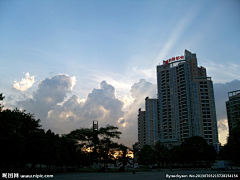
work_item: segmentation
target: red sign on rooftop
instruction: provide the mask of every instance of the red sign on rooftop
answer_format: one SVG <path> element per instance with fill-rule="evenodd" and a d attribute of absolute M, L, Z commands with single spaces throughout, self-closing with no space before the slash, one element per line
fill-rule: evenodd
<path fill-rule="evenodd" d="M 163 63 L 163 66 L 173 61 L 178 60 L 183 60 L 186 58 L 182 55 L 180 56 L 178 56 L 170 58 L 165 61 L 164 59 Z"/>

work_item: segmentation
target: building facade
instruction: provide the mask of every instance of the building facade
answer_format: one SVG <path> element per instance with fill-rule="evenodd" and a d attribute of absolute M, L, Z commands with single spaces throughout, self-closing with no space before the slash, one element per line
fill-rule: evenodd
<path fill-rule="evenodd" d="M 226 103 L 227 116 L 228 120 L 229 132 L 230 134 L 233 127 L 234 128 L 240 120 L 240 90 L 236 90 L 236 91 L 229 92 L 228 95 L 228 99 L 229 99 Z"/>
<path fill-rule="evenodd" d="M 207 77 L 207 73 L 205 67 L 198 67 L 198 64 L 196 54 L 185 50 L 184 56 L 179 56 L 171 58 L 166 61 L 164 61 L 162 65 L 157 66 L 157 83 L 158 99 L 145 99 L 145 106 L 146 136 L 146 143 L 150 145 L 157 141 L 163 142 L 172 146 L 179 144 L 188 138 L 196 135 L 201 136 L 206 139 L 209 144 L 213 144 L 218 143 L 218 136 L 216 114 L 213 85 L 211 78 Z M 154 115 L 150 116 L 153 108 Z M 157 107 L 153 107 L 154 101 Z M 151 101 L 152 105 L 149 105 Z"/>
<path fill-rule="evenodd" d="M 141 111 L 141 107 L 138 111 L 138 142 L 139 148 L 142 148 L 146 143 L 147 145 L 146 140 L 146 129 L 147 127 L 145 117 L 145 111 Z"/>
<path fill-rule="evenodd" d="M 158 99 L 149 99 L 147 96 L 145 99 L 145 118 L 147 127 L 146 130 L 147 140 L 146 138 L 146 143 L 150 145 L 154 145 L 155 143 L 158 139 L 159 129 L 158 130 L 159 125 L 158 118 Z"/>

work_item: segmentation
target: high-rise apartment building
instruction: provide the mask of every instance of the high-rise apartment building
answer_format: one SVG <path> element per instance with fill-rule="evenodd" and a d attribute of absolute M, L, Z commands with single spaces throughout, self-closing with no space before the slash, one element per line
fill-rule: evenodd
<path fill-rule="evenodd" d="M 228 99 L 229 99 L 226 103 L 227 114 L 229 130 L 229 133 L 231 133 L 232 127 L 233 129 L 236 125 L 239 120 L 240 122 L 240 90 L 236 90 L 236 91 L 229 92 L 228 95 Z"/>
<path fill-rule="evenodd" d="M 158 108 L 157 110 L 158 104 L 158 99 L 149 99 L 148 96 L 145 100 L 145 118 L 147 127 L 146 129 L 146 133 L 147 137 L 146 142 L 147 144 L 154 145 L 154 144 L 158 138 L 159 123 L 158 120 Z"/>
<path fill-rule="evenodd" d="M 160 126 L 158 118 L 158 99 L 151 99 L 147 97 L 145 99 L 145 111 L 141 111 L 141 107 L 139 110 L 138 117 L 138 143 L 140 148 L 142 148 L 145 144 L 154 145 L 154 143 L 158 140 L 159 130 Z"/>
<path fill-rule="evenodd" d="M 138 142 L 139 148 L 142 148 L 146 143 L 147 145 L 146 141 L 147 137 L 146 139 L 146 129 L 147 127 L 145 117 L 145 111 L 141 111 L 141 109 L 140 107 L 138 114 Z"/>
<path fill-rule="evenodd" d="M 159 141 L 171 145 L 178 145 L 186 139 L 196 135 L 201 136 L 206 139 L 209 144 L 218 143 L 218 136 L 216 114 L 213 86 L 211 78 L 207 77 L 207 73 L 205 67 L 198 67 L 196 54 L 185 50 L 184 56 L 179 56 L 171 58 L 163 62 L 163 65 L 157 66 L 157 81 L 158 99 L 146 99 L 145 104 L 145 115 L 146 133 L 145 135 L 146 139 L 145 143 L 150 144 Z M 156 102 L 156 109 L 154 112 L 154 107 L 148 106 L 149 102 Z M 150 116 L 152 112 L 153 111 L 154 116 Z"/>

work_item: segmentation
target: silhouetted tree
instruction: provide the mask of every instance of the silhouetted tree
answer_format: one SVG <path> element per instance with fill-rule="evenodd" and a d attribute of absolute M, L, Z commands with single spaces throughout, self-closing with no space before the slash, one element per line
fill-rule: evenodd
<path fill-rule="evenodd" d="M 60 152 L 60 158 L 58 166 L 60 166 L 62 171 L 62 167 L 65 165 L 66 166 L 73 166 L 78 165 L 77 162 L 79 150 L 79 146 L 77 145 L 77 141 L 71 138 L 66 135 L 62 135 L 59 139 L 60 140 L 59 145 L 59 150 L 60 148 L 59 154 Z"/>
<path fill-rule="evenodd" d="M 94 157 L 94 153 L 96 153 L 97 159 L 102 162 L 107 163 L 112 159 L 117 147 L 118 147 L 116 142 L 115 144 L 112 140 L 114 138 L 118 138 L 119 140 L 121 132 L 119 130 L 118 132 L 118 127 L 107 125 L 106 127 L 102 127 L 97 131 L 93 131 L 92 128 L 82 128 L 72 131 L 67 135 L 69 136 L 77 141 L 79 145 L 80 145 L 82 149 L 89 149 L 89 152 L 85 152 L 87 153 L 85 154 L 82 153 L 83 156 L 82 156 L 85 160 L 88 159 L 89 165 L 92 164 Z M 96 148 L 95 150 L 94 148 L 94 143 Z"/>
<path fill-rule="evenodd" d="M 40 128 L 40 119 L 36 120 L 32 114 L 16 109 L 12 110 L 8 109 L 3 109 L 3 105 L 0 103 L 0 140 L 3 147 L 0 148 L 0 170 L 3 172 L 7 172 L 11 170 L 23 169 L 25 165 L 29 163 L 32 164 L 32 169 L 34 172 L 36 164 L 43 164 L 47 165 L 50 171 L 52 166 L 60 167 L 62 169 L 63 166 L 90 165 L 93 161 L 93 149 L 99 157 L 96 157 L 106 163 L 110 162 L 114 157 L 115 151 L 119 149 L 119 145 L 111 140 L 114 138 L 120 138 L 121 131 L 116 127 L 108 125 L 106 127 L 102 127 L 97 131 L 93 131 L 92 128 L 83 128 L 77 129 L 66 135 L 59 136 L 50 130 L 46 131 Z M 0 97 L 1 102 L 4 98 L 4 97 L 1 92 Z M 95 143 L 95 148 L 93 148 Z"/>
<path fill-rule="evenodd" d="M 17 109 L 12 110 L 6 109 L 5 110 L 1 109 L 0 114 L 0 140 L 3 145 L 3 148 L 0 148 L 1 164 L 1 168 L 4 170 L 9 171 L 12 165 L 16 169 L 21 166 L 21 167 L 29 161 L 31 155 L 28 150 L 31 147 L 37 146 L 36 141 L 32 141 L 31 138 L 36 134 L 37 134 L 41 126 L 40 124 L 40 120 L 35 120 L 33 114 L 27 113 L 25 111 L 21 111 Z"/>
<path fill-rule="evenodd" d="M 225 148 L 225 154 L 226 152 L 225 157 L 226 157 L 230 160 L 232 160 L 235 164 L 239 166 L 240 164 L 240 153 L 239 155 L 240 149 L 240 145 L 239 147 L 240 141 L 240 122 L 238 121 L 236 126 L 233 128 L 229 134 L 227 141 L 227 144 Z"/>
<path fill-rule="evenodd" d="M 117 158 L 120 163 L 121 161 L 123 166 L 122 171 L 125 171 L 125 167 L 131 158 L 128 156 L 127 155 L 130 150 L 131 149 L 126 146 L 122 144 L 119 144 L 118 147 L 118 153 L 119 153 L 117 157 Z"/>
<path fill-rule="evenodd" d="M 160 166 L 160 164 L 165 162 L 168 163 L 170 155 L 169 153 L 169 149 L 165 146 L 159 141 L 157 142 L 156 142 L 155 146 L 152 146 L 152 147 L 154 151 L 155 152 L 153 152 L 158 165 L 159 168 Z"/>
<path fill-rule="evenodd" d="M 193 136 L 184 141 L 181 146 L 180 146 L 182 150 L 180 155 L 184 157 L 185 160 L 183 160 L 187 163 L 195 165 L 196 165 L 198 161 L 200 163 L 203 161 L 210 163 L 208 162 L 214 162 L 217 156 L 216 152 L 213 147 L 213 146 L 208 144 L 205 139 L 199 136 Z"/>
<path fill-rule="evenodd" d="M 149 145 L 144 145 L 143 147 L 138 153 L 139 159 L 138 157 L 139 164 L 145 165 L 156 164 L 157 161 L 156 160 L 153 148 Z"/>

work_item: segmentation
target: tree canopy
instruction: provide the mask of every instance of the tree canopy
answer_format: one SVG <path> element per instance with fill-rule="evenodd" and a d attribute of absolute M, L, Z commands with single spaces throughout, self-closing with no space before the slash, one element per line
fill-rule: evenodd
<path fill-rule="evenodd" d="M 81 128 L 74 130 L 68 134 L 62 135 L 56 134 L 50 130 L 41 129 L 40 120 L 36 120 L 33 114 L 17 109 L 12 110 L 8 109 L 3 109 L 3 107 L 0 103 L 0 140 L 4 147 L 0 149 L 0 168 L 3 172 L 7 172 L 10 170 L 15 170 L 19 169 L 23 170 L 26 164 L 32 164 L 32 170 L 35 170 L 35 164 L 41 164 L 46 165 L 50 171 L 52 166 L 58 167 L 62 169 L 63 166 L 73 166 L 90 165 L 93 163 L 94 151 L 98 162 L 107 163 L 111 162 L 115 157 L 115 152 L 124 146 L 112 141 L 113 137 L 119 139 L 121 134 L 117 127 L 109 125 L 102 127 L 97 131 L 95 131 L 91 128 Z M 0 93 L 0 102 L 5 98 Z"/>

